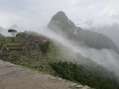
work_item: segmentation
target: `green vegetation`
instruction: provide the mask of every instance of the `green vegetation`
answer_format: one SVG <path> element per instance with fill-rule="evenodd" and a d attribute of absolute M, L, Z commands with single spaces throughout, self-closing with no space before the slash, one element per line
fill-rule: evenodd
<path fill-rule="evenodd" d="M 17 31 L 13 29 L 9 29 L 8 32 L 12 34 L 13 38 L 12 36 L 12 40 L 14 43 L 14 38 L 17 32 Z"/>
<path fill-rule="evenodd" d="M 77 65 L 72 63 L 62 62 L 58 62 L 56 63 L 50 63 L 50 64 L 52 67 L 56 72 L 59 76 L 65 79 L 70 80 L 76 82 L 78 82 L 82 84 L 90 86 L 96 89 L 119 89 L 119 83 L 116 83 L 118 82 L 114 80 L 116 79 L 112 80 L 114 79 L 110 80 L 107 76 L 107 78 L 105 77 L 101 77 L 95 74 L 94 73 L 96 71 L 90 71 L 88 72 L 93 72 L 93 73 L 87 74 L 84 69 L 83 66 Z"/>
<path fill-rule="evenodd" d="M 48 41 L 45 43 L 43 43 L 39 45 L 41 50 L 43 54 L 46 54 L 48 50 L 50 42 Z"/>
<path fill-rule="evenodd" d="M 9 42 L 11 43 L 7 43 L 3 45 L 10 46 L 14 46 L 18 45 L 19 47 L 20 43 L 15 42 L 17 43 L 13 43 Z"/>

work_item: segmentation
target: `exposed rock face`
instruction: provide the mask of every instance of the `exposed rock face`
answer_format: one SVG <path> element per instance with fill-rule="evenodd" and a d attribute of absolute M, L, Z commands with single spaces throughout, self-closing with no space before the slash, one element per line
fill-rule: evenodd
<path fill-rule="evenodd" d="M 53 16 L 49 24 L 48 25 L 49 28 L 53 31 L 63 36 L 64 37 L 69 39 L 74 42 L 75 40 L 75 43 L 80 44 L 78 43 L 83 43 L 83 45 L 93 48 L 100 49 L 106 48 L 109 49 L 114 49 L 115 51 L 119 51 L 116 49 L 118 49 L 112 40 L 106 36 L 100 33 L 95 32 L 86 30 L 84 30 L 80 27 L 75 26 L 75 24 L 70 20 L 68 18 L 65 14 L 64 12 L 60 11 L 58 13 Z"/>

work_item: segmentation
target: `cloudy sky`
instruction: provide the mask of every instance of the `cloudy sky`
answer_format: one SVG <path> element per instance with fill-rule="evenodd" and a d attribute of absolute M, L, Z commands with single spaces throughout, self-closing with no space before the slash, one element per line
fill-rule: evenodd
<path fill-rule="evenodd" d="M 47 25 L 53 15 L 59 11 L 64 11 L 69 18 L 77 25 L 81 26 L 98 25 L 112 24 L 114 22 L 119 22 L 119 0 L 0 0 L 0 26 L 4 27 L 8 27 L 14 24 L 27 27 L 37 27 L 45 25 Z"/>

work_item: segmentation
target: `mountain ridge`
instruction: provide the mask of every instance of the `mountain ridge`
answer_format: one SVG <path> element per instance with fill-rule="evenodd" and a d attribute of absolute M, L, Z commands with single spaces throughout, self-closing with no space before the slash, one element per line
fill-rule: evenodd
<path fill-rule="evenodd" d="M 96 32 L 101 33 L 109 37 L 111 38 L 109 39 L 112 39 L 118 47 L 119 49 L 119 42 L 118 38 L 119 32 L 119 24 L 117 23 L 112 24 L 110 27 L 110 25 L 100 26 L 102 27 L 97 27 L 87 28 L 87 30 L 91 30 Z"/>

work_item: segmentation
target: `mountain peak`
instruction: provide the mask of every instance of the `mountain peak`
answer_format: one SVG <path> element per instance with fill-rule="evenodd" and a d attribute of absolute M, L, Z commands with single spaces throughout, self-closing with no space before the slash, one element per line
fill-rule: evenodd
<path fill-rule="evenodd" d="M 59 11 L 59 12 L 55 14 L 52 18 L 53 20 L 60 21 L 68 21 L 69 20 L 65 13 L 63 11 Z"/>
<path fill-rule="evenodd" d="M 76 28 L 75 24 L 70 20 L 68 18 L 64 12 L 62 11 L 60 11 L 54 15 L 51 20 L 49 24 L 48 25 L 49 28 L 57 32 L 59 32 L 63 31 L 63 33 L 66 32 L 73 33 L 75 28 Z"/>
<path fill-rule="evenodd" d="M 13 25 L 10 27 L 9 28 L 11 29 L 15 29 L 19 27 L 15 24 Z"/>
<path fill-rule="evenodd" d="M 7 29 L 14 29 L 18 31 L 24 31 L 25 28 L 22 27 L 16 24 L 13 25 Z"/>
<path fill-rule="evenodd" d="M 62 11 L 58 11 L 60 12 L 57 12 L 57 14 L 64 15 L 66 14 Z"/>

